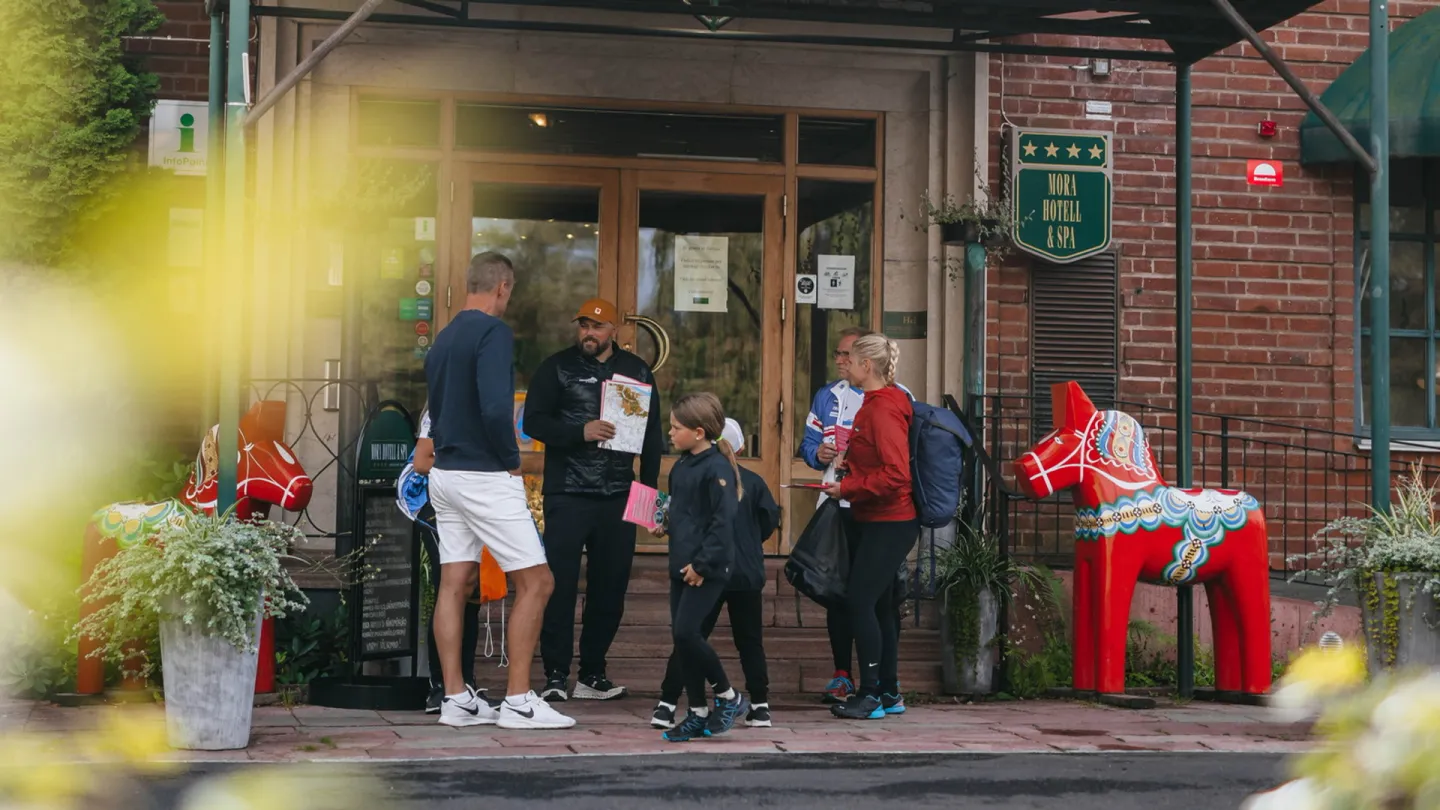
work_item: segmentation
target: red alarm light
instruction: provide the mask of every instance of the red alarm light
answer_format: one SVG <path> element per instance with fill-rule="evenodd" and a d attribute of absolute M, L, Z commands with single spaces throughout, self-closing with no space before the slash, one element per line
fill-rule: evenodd
<path fill-rule="evenodd" d="M 1278 133 L 1278 124 L 1271 120 L 1265 120 L 1258 123 L 1258 133 L 1260 137 L 1267 138 L 1274 138 Z"/>

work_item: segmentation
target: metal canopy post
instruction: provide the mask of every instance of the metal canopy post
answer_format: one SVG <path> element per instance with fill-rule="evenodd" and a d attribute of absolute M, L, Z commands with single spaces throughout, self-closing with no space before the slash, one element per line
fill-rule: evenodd
<path fill-rule="evenodd" d="M 218 294 L 218 286 L 223 275 L 224 252 L 223 247 L 224 228 L 222 223 L 224 196 L 223 158 L 225 137 L 224 110 L 226 79 L 226 47 L 224 22 L 219 12 L 207 5 L 210 16 L 207 161 L 206 172 L 206 207 L 204 225 L 205 272 L 203 282 L 203 300 L 207 306 L 222 299 Z M 217 416 L 217 338 L 213 330 L 205 330 L 205 364 L 202 406 L 202 429 L 208 431 L 215 423 Z"/>
<path fill-rule="evenodd" d="M 1370 361 L 1371 398 L 1370 406 L 1372 471 L 1371 507 L 1382 512 L 1388 512 L 1390 507 L 1390 266 L 1389 65 L 1389 26 L 1387 0 L 1370 0 L 1371 107 L 1370 148 L 1375 162 L 1371 177 L 1370 300 L 1371 342 Z"/>
<path fill-rule="evenodd" d="M 1179 64 L 1176 70 L 1176 197 L 1175 201 L 1176 255 L 1176 398 L 1177 420 L 1176 485 L 1182 489 L 1193 486 L 1193 418 L 1192 307 L 1193 250 L 1192 67 L 1188 64 Z M 1177 689 L 1181 698 L 1191 698 L 1194 693 L 1194 640 L 1193 589 L 1189 584 L 1177 587 Z"/>
<path fill-rule="evenodd" d="M 241 337 L 244 287 L 241 282 L 248 270 L 250 252 L 246 243 L 246 151 L 243 125 L 247 107 L 250 0 L 230 0 L 228 20 L 229 44 L 224 163 L 225 177 L 225 252 L 227 262 L 216 305 L 219 310 L 219 401 L 217 514 L 223 514 L 234 505 L 237 494 L 238 430 L 240 398 Z"/>

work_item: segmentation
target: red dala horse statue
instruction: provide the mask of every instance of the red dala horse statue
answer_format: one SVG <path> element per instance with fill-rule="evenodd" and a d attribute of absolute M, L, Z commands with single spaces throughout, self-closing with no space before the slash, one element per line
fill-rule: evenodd
<path fill-rule="evenodd" d="M 1231 490 L 1178 489 L 1165 484 L 1139 422 L 1120 411 L 1098 411 L 1076 381 L 1052 386 L 1054 430 L 1014 463 L 1019 484 L 1028 495 L 1039 499 L 1070 488 L 1076 509 L 1072 623 L 1074 636 L 1073 685 L 1076 690 L 1109 694 L 1124 693 L 1126 644 L 1131 603 L 1137 580 L 1170 585 L 1205 584 L 1212 621 L 1217 691 L 1264 695 L 1272 683 L 1272 642 L 1267 531 L 1259 503 L 1247 493 Z"/>
<path fill-rule="evenodd" d="M 313 484 L 292 450 L 283 440 L 286 406 L 283 401 L 259 401 L 239 420 L 237 486 L 234 515 L 242 521 L 268 519 L 272 505 L 291 512 L 303 510 L 312 498 Z M 186 515 L 195 512 L 214 515 L 218 500 L 218 424 L 205 433 L 189 478 L 179 498 L 156 503 L 121 502 L 97 510 L 86 530 L 82 560 L 82 582 L 87 582 L 98 563 L 135 543 L 149 541 L 165 524 L 183 524 Z M 104 690 L 104 662 L 88 657 L 98 646 L 92 639 L 80 639 L 76 692 L 81 695 L 97 695 Z M 258 694 L 273 691 L 274 671 L 274 620 L 266 618 L 259 643 L 260 657 L 256 688 Z M 82 617 L 95 609 L 93 605 L 82 605 Z M 126 680 L 128 689 L 141 686 Z"/>

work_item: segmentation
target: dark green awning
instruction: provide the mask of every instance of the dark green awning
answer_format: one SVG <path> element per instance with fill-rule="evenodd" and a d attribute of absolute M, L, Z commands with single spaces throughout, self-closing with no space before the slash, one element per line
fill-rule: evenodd
<path fill-rule="evenodd" d="M 1390 36 L 1390 153 L 1392 159 L 1440 156 L 1440 9 L 1433 9 L 1401 26 Z M 1370 148 L 1370 68 L 1371 52 L 1367 49 L 1322 95 L 1321 100 L 1366 149 Z M 1311 111 L 1301 125 L 1301 163 L 1306 165 L 1353 161 L 1353 156 Z"/>

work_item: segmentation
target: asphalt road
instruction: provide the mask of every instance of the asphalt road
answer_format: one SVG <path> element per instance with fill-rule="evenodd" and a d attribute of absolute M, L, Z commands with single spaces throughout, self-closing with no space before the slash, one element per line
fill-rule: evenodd
<path fill-rule="evenodd" d="M 1282 782 L 1281 756 L 1260 754 L 1156 753 L 1148 754 L 1027 755 L 707 756 L 611 757 L 517 760 L 482 760 L 360 765 L 364 773 L 386 780 L 385 796 L 368 793 L 364 802 L 344 801 L 344 807 L 444 810 L 463 808 L 547 810 L 671 810 L 679 804 L 702 802 L 706 808 L 784 807 L 788 810 L 852 808 L 1043 808 L 1047 810 L 1134 810 L 1236 808 L 1247 794 Z M 115 796 L 125 808 L 171 808 L 198 776 L 232 773 L 254 767 L 212 765 L 150 784 L 150 795 Z M 336 805 L 314 766 L 279 766 L 301 783 L 315 786 L 298 792 L 309 798 L 285 806 L 297 810 L 328 810 Z"/>

